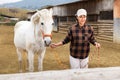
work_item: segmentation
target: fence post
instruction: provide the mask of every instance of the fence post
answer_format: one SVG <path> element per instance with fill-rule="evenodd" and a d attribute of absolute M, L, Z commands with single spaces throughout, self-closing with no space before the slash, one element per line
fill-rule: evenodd
<path fill-rule="evenodd" d="M 113 40 L 115 43 L 119 43 L 120 45 L 120 0 L 114 0 L 114 10 L 113 8 L 114 12 L 114 22 L 113 35 Z"/>

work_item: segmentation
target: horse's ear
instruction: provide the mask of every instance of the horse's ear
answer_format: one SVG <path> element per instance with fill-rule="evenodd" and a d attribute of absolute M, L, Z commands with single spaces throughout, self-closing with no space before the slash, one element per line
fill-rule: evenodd
<path fill-rule="evenodd" d="M 35 24 L 37 24 L 39 21 L 40 15 L 38 11 L 31 17 L 31 21 Z"/>
<path fill-rule="evenodd" d="M 53 13 L 53 9 L 51 8 L 49 9 L 51 16 Z"/>
<path fill-rule="evenodd" d="M 40 10 L 36 9 L 37 12 Z"/>

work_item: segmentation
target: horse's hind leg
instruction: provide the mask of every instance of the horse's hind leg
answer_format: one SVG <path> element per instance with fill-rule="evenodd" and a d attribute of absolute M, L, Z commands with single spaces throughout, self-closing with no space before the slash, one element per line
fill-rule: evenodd
<path fill-rule="evenodd" d="M 16 52 L 17 50 L 17 52 L 19 64 L 19 72 L 22 72 L 22 50 L 18 48 L 17 48 Z"/>
<path fill-rule="evenodd" d="M 27 65 L 26 70 L 29 71 L 29 61 L 27 56 Z M 28 57 L 28 53 L 27 51 L 27 55 Z"/>

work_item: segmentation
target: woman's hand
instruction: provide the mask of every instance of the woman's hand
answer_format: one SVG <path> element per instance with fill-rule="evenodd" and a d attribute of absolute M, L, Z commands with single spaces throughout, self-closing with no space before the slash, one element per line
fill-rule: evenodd
<path fill-rule="evenodd" d="M 57 42 L 59 43 L 51 43 L 50 46 L 52 48 L 57 48 L 55 47 L 60 46 L 64 44 L 61 42 Z"/>
<path fill-rule="evenodd" d="M 52 48 L 56 48 L 58 46 L 54 43 L 51 43 L 50 46 Z"/>
<path fill-rule="evenodd" d="M 95 44 L 96 48 L 100 48 L 101 47 L 100 43 L 95 42 Z"/>

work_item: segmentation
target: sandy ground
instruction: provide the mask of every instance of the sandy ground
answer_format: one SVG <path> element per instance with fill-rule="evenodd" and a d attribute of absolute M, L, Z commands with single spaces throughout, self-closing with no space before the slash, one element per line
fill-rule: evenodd
<path fill-rule="evenodd" d="M 0 25 L 0 74 L 13 73 L 17 73 L 18 71 L 18 58 L 17 56 L 15 47 L 13 43 L 13 26 L 6 26 Z M 90 60 L 89 64 L 89 68 L 102 67 L 107 67 L 120 66 L 120 45 L 111 42 L 99 41 L 101 44 L 101 49 L 99 51 L 99 55 L 98 52 L 95 48 L 95 47 L 91 45 Z M 44 71 L 49 70 L 59 70 L 68 69 L 70 68 L 69 61 L 69 44 L 62 46 L 52 49 L 49 47 L 47 47 L 47 49 L 44 60 L 43 64 L 44 68 Z M 62 34 L 53 32 L 53 42 L 57 42 L 62 40 L 65 36 L 65 34 Z M 23 58 L 23 69 L 25 73 L 26 71 L 25 69 L 26 65 L 26 54 L 24 53 L 22 54 Z M 35 54 L 34 67 L 35 65 L 35 73 L 37 70 L 37 65 L 38 67 L 37 61 L 37 54 Z"/>

